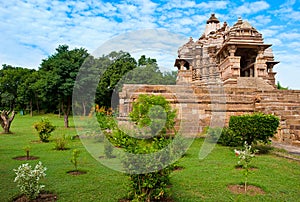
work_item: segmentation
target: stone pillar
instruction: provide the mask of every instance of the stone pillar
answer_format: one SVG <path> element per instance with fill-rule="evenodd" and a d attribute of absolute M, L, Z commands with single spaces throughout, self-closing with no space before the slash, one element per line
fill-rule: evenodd
<path fill-rule="evenodd" d="M 227 48 L 230 55 L 231 56 L 235 56 L 235 51 L 236 53 L 237 47 L 234 45 L 229 45 L 231 46 L 227 46 L 229 47 Z"/>
<path fill-rule="evenodd" d="M 182 61 L 184 60 L 180 61 L 179 65 L 180 63 L 180 70 L 185 70 L 185 66 L 184 66 L 186 63 L 186 61 Z"/>
<path fill-rule="evenodd" d="M 267 75 L 267 67 L 266 62 L 268 61 L 264 58 L 263 53 L 264 53 L 264 49 L 263 47 L 259 47 L 258 50 L 258 55 L 257 55 L 254 67 L 254 77 L 266 77 Z"/>

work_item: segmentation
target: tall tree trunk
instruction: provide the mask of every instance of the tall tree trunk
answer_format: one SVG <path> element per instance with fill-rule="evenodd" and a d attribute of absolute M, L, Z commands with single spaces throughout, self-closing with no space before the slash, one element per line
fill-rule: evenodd
<path fill-rule="evenodd" d="M 38 115 L 40 113 L 39 106 L 38 97 L 36 93 L 35 92 L 35 97 L 36 103 L 37 111 Z"/>
<path fill-rule="evenodd" d="M 1 113 L 0 118 L 0 122 L 1 126 L 3 129 L 5 134 L 9 134 L 10 132 L 10 127 L 13 120 L 15 116 L 15 112 L 13 110 L 11 117 L 9 117 L 10 111 L 3 110 Z"/>
<path fill-rule="evenodd" d="M 66 114 L 64 114 L 64 124 L 65 128 L 68 128 L 69 126 L 68 115 Z"/>
<path fill-rule="evenodd" d="M 67 129 L 69 127 L 69 123 L 68 118 L 70 112 L 71 106 L 71 98 L 69 95 L 67 98 L 66 108 L 63 100 L 62 100 L 61 106 L 63 114 L 64 114 L 64 125 Z"/>
<path fill-rule="evenodd" d="M 85 101 L 82 102 L 83 112 L 83 116 L 86 116 L 86 106 Z"/>
<path fill-rule="evenodd" d="M 33 109 L 32 98 L 30 101 L 30 115 L 32 118 L 33 114 Z"/>

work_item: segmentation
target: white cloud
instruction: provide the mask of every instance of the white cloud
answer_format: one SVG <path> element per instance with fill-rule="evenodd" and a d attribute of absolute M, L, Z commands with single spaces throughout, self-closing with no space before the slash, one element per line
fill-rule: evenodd
<path fill-rule="evenodd" d="M 278 31 L 279 30 L 269 29 L 262 29 L 258 31 L 264 36 L 262 37 L 267 38 L 272 37 L 277 35 Z"/>
<path fill-rule="evenodd" d="M 265 40 L 264 40 L 266 44 L 272 44 L 274 46 L 282 46 L 283 44 L 283 43 L 280 39 L 276 38 L 265 38 Z"/>
<path fill-rule="evenodd" d="M 284 40 L 300 40 L 300 31 L 299 33 L 291 31 L 283 33 L 282 33 L 278 35 L 278 37 Z"/>
<path fill-rule="evenodd" d="M 260 11 L 268 9 L 270 6 L 267 2 L 263 1 L 258 1 L 254 2 L 245 2 L 243 5 L 236 8 L 235 9 L 234 14 L 236 15 L 253 14 L 254 14 Z"/>
<path fill-rule="evenodd" d="M 281 20 L 286 21 L 291 21 L 289 20 L 296 21 L 300 21 L 300 16 L 299 5 L 296 4 L 296 0 L 288 0 L 286 1 L 282 5 L 281 4 L 279 9 L 274 11 L 273 13 L 281 18 Z M 297 6 L 299 7 L 296 7 Z M 294 8 L 295 7 L 297 8 Z"/>

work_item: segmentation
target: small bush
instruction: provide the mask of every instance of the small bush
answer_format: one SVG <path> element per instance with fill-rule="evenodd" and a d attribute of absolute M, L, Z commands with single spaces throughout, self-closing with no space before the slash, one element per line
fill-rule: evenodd
<path fill-rule="evenodd" d="M 279 125 L 279 118 L 273 115 L 269 115 L 261 113 L 255 113 L 253 114 L 247 114 L 239 116 L 232 116 L 230 117 L 229 126 L 230 129 L 234 134 L 237 139 L 241 139 L 243 143 L 244 142 L 246 141 L 248 145 L 255 144 L 260 141 L 260 142 L 267 143 L 269 142 L 271 137 L 273 137 L 276 132 Z"/>
<path fill-rule="evenodd" d="M 76 149 L 75 149 L 72 151 L 72 155 L 71 162 L 74 166 L 75 167 L 75 171 L 78 171 L 78 159 L 80 151 Z"/>
<path fill-rule="evenodd" d="M 36 198 L 39 194 L 42 188 L 44 188 L 44 185 L 40 185 L 40 179 L 44 178 L 46 176 L 45 172 L 47 168 L 43 166 L 41 162 L 40 162 L 35 166 L 34 170 L 28 163 L 20 165 L 17 169 L 12 170 L 15 172 L 16 176 L 14 180 L 14 182 L 16 182 L 18 187 L 19 187 L 22 194 L 26 195 L 26 196 L 30 201 Z"/>
<path fill-rule="evenodd" d="M 26 154 L 27 160 L 28 160 L 30 156 L 30 153 L 31 147 L 28 145 L 24 147 L 24 150 Z"/>
<path fill-rule="evenodd" d="M 211 142 L 217 142 L 222 133 L 223 128 L 218 127 L 214 128 L 212 128 L 208 127 L 206 130 L 207 137 L 208 137 Z"/>
<path fill-rule="evenodd" d="M 170 174 L 174 169 L 174 165 L 164 165 L 167 160 L 174 158 L 172 152 L 175 148 L 169 150 L 167 155 L 157 153 L 169 144 L 172 139 L 165 134 L 172 131 L 175 135 L 175 129 L 174 129 L 176 113 L 171 107 L 168 101 L 163 96 L 145 95 L 140 95 L 135 103 L 133 103 L 133 110 L 129 115 L 131 119 L 136 125 L 137 127 L 145 129 L 146 133 L 141 135 L 135 134 L 130 136 L 125 134 L 119 130 L 120 134 L 117 136 L 121 138 L 119 141 L 120 145 L 125 148 L 128 155 L 125 155 L 122 162 L 124 167 L 130 178 L 130 187 L 129 198 L 135 201 L 147 201 L 160 200 L 167 196 L 167 185 L 170 184 Z M 131 154 L 151 154 L 157 152 L 156 158 L 150 155 L 143 155 L 143 159 L 138 155 L 129 155 Z M 183 145 L 177 144 L 177 148 L 180 149 Z M 154 171 L 145 173 L 145 171 L 149 169 Z M 137 174 L 132 173 L 133 170 L 138 171 Z M 134 133 L 134 131 L 130 131 L 129 134 Z M 132 138 L 134 137 L 140 137 L 138 138 Z"/>
<path fill-rule="evenodd" d="M 112 129 L 116 127 L 116 122 L 111 111 L 111 109 L 106 110 L 104 107 L 101 107 L 101 108 L 97 110 L 97 109 L 98 104 L 96 107 L 96 114 L 97 120 L 102 131 L 103 130 L 108 129 Z"/>
<path fill-rule="evenodd" d="M 253 148 L 255 150 L 257 150 L 257 154 L 267 154 L 269 153 L 274 149 L 271 145 L 267 144 L 257 144 L 259 145 L 254 145 Z"/>
<path fill-rule="evenodd" d="M 65 150 L 67 149 L 66 145 L 67 147 L 67 139 L 64 134 L 63 136 L 56 139 L 55 142 L 55 150 Z"/>
<path fill-rule="evenodd" d="M 106 141 L 104 143 L 104 149 L 105 157 L 108 158 L 113 158 L 114 157 L 113 154 L 113 147 L 111 143 L 107 140 L 105 138 Z"/>
<path fill-rule="evenodd" d="M 218 143 L 224 146 L 229 146 L 233 147 L 242 146 L 243 144 L 243 140 L 233 132 L 230 128 L 226 127 L 224 127 L 220 136 L 220 137 L 217 142 Z"/>
<path fill-rule="evenodd" d="M 255 156 L 255 154 L 257 151 L 252 149 L 250 144 L 249 146 L 246 141 L 244 144 L 244 149 L 242 150 L 233 150 L 235 151 L 235 155 L 239 158 L 238 164 L 241 165 L 244 170 L 244 174 L 245 178 L 244 184 L 245 192 L 247 192 L 248 181 L 248 177 L 250 173 L 250 168 L 251 168 L 250 164 L 252 160 Z"/>
<path fill-rule="evenodd" d="M 279 125 L 279 118 L 273 115 L 269 115 L 261 113 L 255 113 L 253 114 L 247 114 L 239 116 L 231 116 L 230 119 L 228 128 L 224 128 L 218 141 L 221 144 L 225 146 L 243 146 L 244 142 L 247 142 L 248 145 L 257 144 L 259 141 L 265 144 L 270 142 L 270 138 L 275 134 Z"/>
<path fill-rule="evenodd" d="M 52 123 L 46 118 L 41 118 L 43 119 L 39 122 L 34 123 L 34 127 L 37 131 L 39 135 L 40 140 L 43 142 L 47 142 L 50 140 L 48 140 L 51 135 L 51 134 L 55 129 L 56 127 L 52 125 Z"/>

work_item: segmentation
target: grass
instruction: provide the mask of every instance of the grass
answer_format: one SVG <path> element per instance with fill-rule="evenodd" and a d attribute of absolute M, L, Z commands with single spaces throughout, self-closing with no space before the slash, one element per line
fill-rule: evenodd
<path fill-rule="evenodd" d="M 76 139 L 67 141 L 69 150 L 60 151 L 54 150 L 54 138 L 61 137 L 64 133 L 67 137 L 76 136 L 76 131 L 71 117 L 70 120 L 70 128 L 66 130 L 63 126 L 63 118 L 58 118 L 57 115 L 46 115 L 53 124 L 57 127 L 50 139 L 50 143 L 40 143 L 37 133 L 32 127 L 33 123 L 40 120 L 42 116 L 17 116 L 12 124 L 11 130 L 14 134 L 5 135 L 1 133 L 0 138 L 1 145 L 0 148 L 0 201 L 9 201 L 19 194 L 16 185 L 13 181 L 15 176 L 13 169 L 18 167 L 22 163 L 28 162 L 33 166 L 40 160 L 47 167 L 46 176 L 43 182 L 46 186 L 46 190 L 58 194 L 58 201 L 67 202 L 82 201 L 86 202 L 98 201 L 105 202 L 116 201 L 126 196 L 126 186 L 129 182 L 127 177 L 123 174 L 105 167 L 92 157 L 85 149 L 80 140 Z M 251 173 L 249 177 L 249 183 L 261 187 L 266 193 L 263 195 L 252 196 L 243 194 L 237 195 L 232 193 L 227 189 L 227 185 L 243 183 L 243 176 L 242 171 L 234 169 L 238 160 L 234 153 L 232 148 L 217 145 L 211 153 L 204 160 L 199 160 L 198 156 L 203 140 L 198 138 L 192 145 L 185 156 L 177 163 L 185 169 L 174 171 L 171 175 L 172 186 L 170 190 L 175 201 L 191 202 L 200 201 L 299 201 L 300 195 L 300 162 L 293 161 L 270 154 L 259 155 L 253 159 L 253 166 L 259 168 Z M 70 161 L 73 149 L 79 149 L 80 152 L 78 169 L 88 171 L 87 174 L 76 176 L 69 175 L 65 172 L 75 169 Z M 26 155 L 24 149 L 28 144 L 30 147 L 30 155 L 39 157 L 39 160 L 24 161 L 13 160 L 14 157 Z"/>

